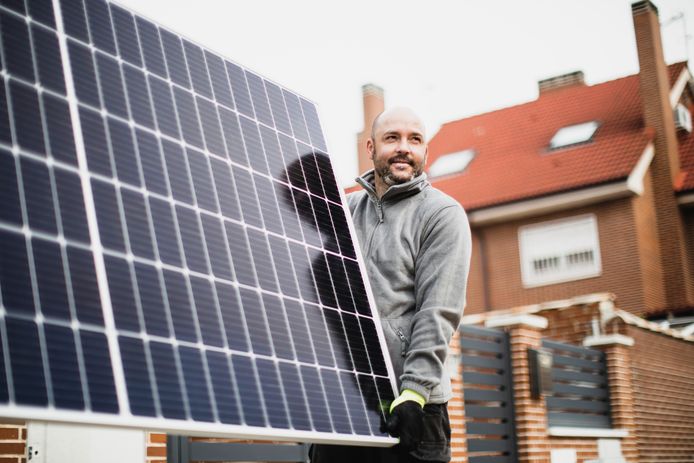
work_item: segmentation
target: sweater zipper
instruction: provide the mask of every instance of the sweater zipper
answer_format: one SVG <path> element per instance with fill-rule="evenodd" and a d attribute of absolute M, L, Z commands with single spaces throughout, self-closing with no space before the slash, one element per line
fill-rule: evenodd
<path fill-rule="evenodd" d="M 384 216 L 383 212 L 382 203 L 380 200 L 376 200 L 375 203 L 377 211 L 378 221 L 376 225 L 373 229 L 370 237 L 368 242 L 367 251 L 366 255 L 370 255 L 373 240 L 375 236 L 376 231 L 378 227 L 384 220 Z"/>
<path fill-rule="evenodd" d="M 401 341 L 401 356 L 404 357 L 406 356 L 406 351 L 407 339 L 403 332 L 401 328 L 397 328 L 396 332 Z"/>

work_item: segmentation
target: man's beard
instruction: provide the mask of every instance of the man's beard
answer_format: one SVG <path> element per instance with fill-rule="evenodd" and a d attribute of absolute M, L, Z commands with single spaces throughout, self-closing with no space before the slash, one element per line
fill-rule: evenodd
<path fill-rule="evenodd" d="M 376 171 L 386 185 L 390 186 L 408 182 L 420 175 L 423 171 L 424 161 L 420 164 L 415 164 L 411 159 L 402 157 L 397 157 L 389 160 L 383 165 L 376 168 Z M 391 165 L 396 162 L 407 162 L 412 168 L 412 173 L 407 177 L 398 176 L 391 171 Z"/>

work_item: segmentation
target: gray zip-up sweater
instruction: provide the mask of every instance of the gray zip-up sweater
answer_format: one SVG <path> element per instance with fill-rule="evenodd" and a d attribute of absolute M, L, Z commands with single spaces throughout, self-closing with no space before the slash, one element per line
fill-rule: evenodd
<path fill-rule="evenodd" d="M 380 199 L 376 195 L 373 169 L 356 180 L 365 190 L 348 195 L 348 201 L 376 303 L 400 391 L 407 388 L 416 391 L 426 398 L 428 403 L 445 403 L 452 395 L 450 381 L 445 365 L 449 341 L 457 327 L 464 308 L 471 249 L 471 236 L 466 214 L 458 202 L 430 185 L 424 173 L 409 182 L 391 186 Z"/>

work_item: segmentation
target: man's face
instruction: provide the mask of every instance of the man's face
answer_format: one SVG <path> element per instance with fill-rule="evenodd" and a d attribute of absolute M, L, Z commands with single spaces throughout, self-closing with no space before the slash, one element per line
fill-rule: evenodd
<path fill-rule="evenodd" d="M 420 119 L 411 111 L 403 108 L 389 111 L 381 115 L 378 120 L 373 134 L 373 138 L 367 141 L 367 148 L 371 154 L 374 165 L 376 180 L 380 180 L 388 186 L 407 182 L 422 173 L 425 164 L 427 153 L 427 147 L 423 125 Z"/>

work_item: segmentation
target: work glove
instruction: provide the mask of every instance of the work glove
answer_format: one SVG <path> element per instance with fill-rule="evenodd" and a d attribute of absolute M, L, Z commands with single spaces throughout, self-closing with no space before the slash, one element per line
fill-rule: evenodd
<path fill-rule="evenodd" d="M 421 394 L 409 389 L 405 389 L 391 404 L 389 415 L 385 422 L 383 431 L 400 438 L 400 444 L 405 450 L 410 451 L 416 449 L 421 439 L 424 419 L 424 414 L 423 407 L 426 400 Z"/>

